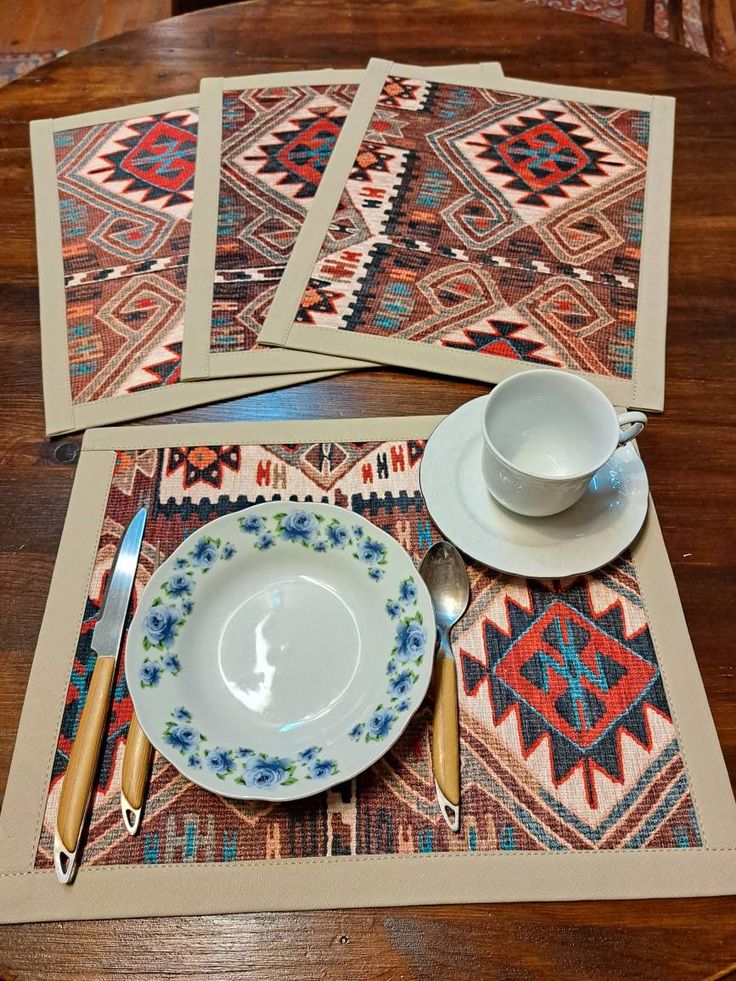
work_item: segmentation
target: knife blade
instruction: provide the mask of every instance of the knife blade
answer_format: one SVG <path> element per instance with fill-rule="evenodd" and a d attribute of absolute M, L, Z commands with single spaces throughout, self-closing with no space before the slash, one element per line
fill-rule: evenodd
<path fill-rule="evenodd" d="M 77 854 L 92 792 L 105 730 L 118 655 L 135 576 L 148 510 L 142 507 L 129 524 L 121 541 L 108 583 L 101 614 L 93 631 L 91 646 L 97 657 L 63 783 L 57 816 L 54 843 L 54 866 L 58 880 L 65 885 L 72 881 L 77 867 Z"/>

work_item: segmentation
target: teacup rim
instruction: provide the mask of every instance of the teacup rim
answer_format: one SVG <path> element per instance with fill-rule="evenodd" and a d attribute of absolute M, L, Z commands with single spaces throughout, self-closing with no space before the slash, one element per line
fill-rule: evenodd
<path fill-rule="evenodd" d="M 483 409 L 481 425 L 484 444 L 502 463 L 519 476 L 552 483 L 561 483 L 579 480 L 585 477 L 592 477 L 613 455 L 618 445 L 618 421 L 615 407 L 605 394 L 590 381 L 574 373 L 555 368 L 535 368 L 510 375 L 494 386 L 484 399 L 486 403 Z M 561 376 L 590 390 L 611 409 L 612 417 L 616 430 L 612 435 L 611 448 L 595 465 L 573 473 L 561 475 L 542 474 L 520 468 L 514 464 L 498 449 L 489 435 L 486 422 L 488 409 L 492 399 L 500 390 L 511 383 L 529 379 L 534 376 L 549 376 L 550 374 Z"/>

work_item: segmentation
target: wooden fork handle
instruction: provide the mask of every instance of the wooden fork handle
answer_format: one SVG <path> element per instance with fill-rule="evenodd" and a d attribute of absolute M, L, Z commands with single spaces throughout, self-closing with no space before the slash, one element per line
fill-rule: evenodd
<path fill-rule="evenodd" d="M 126 742 L 121 781 L 121 807 L 125 826 L 130 834 L 135 834 L 138 828 L 153 756 L 153 748 L 144 733 L 134 712 L 130 724 Z"/>
<path fill-rule="evenodd" d="M 97 657 L 90 684 L 63 782 L 56 825 L 57 839 L 70 858 L 75 855 L 84 823 L 96 773 L 106 725 L 115 672 L 115 659 L 111 657 Z"/>

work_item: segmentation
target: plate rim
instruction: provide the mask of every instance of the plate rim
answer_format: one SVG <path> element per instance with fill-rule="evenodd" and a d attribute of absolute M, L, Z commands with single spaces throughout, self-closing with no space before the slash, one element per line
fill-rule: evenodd
<path fill-rule="evenodd" d="M 649 511 L 649 483 L 646 468 L 633 441 L 616 449 L 613 455 L 623 449 L 631 450 L 640 465 L 646 492 L 642 494 L 642 513 L 635 523 L 636 529 L 628 540 L 610 556 L 601 561 L 596 560 L 591 564 L 585 564 L 582 568 L 577 565 L 571 570 L 551 572 L 531 571 L 515 568 L 503 568 L 481 555 L 479 550 L 466 548 L 447 533 L 447 527 L 432 512 L 426 490 L 426 481 L 422 478 L 428 448 L 434 435 L 456 415 L 467 409 L 470 415 L 470 406 L 477 410 L 480 418 L 480 404 L 488 398 L 488 393 L 468 400 L 440 421 L 427 439 L 420 466 L 419 478 L 420 488 L 432 520 L 444 535 L 469 558 L 503 574 L 532 579 L 566 578 L 588 574 L 601 568 L 618 558 L 635 540 L 641 531 Z M 476 522 L 475 527 L 482 538 L 487 540 L 484 530 L 480 524 Z M 473 439 L 472 431 L 469 430 L 464 446 Z M 478 437 L 483 438 L 479 428 Z M 473 516 L 469 510 L 465 509 L 467 513 Z"/>
<path fill-rule="evenodd" d="M 424 705 L 433 674 L 436 639 L 436 624 L 433 606 L 429 592 L 412 557 L 396 538 L 357 512 L 329 502 L 280 500 L 258 502 L 217 517 L 203 524 L 180 542 L 152 574 L 138 598 L 135 611 L 126 634 L 124 668 L 125 680 L 134 710 L 144 734 L 155 750 L 187 780 L 209 792 L 233 800 L 285 804 L 317 796 L 353 779 L 376 764 L 396 745 L 417 713 Z M 361 523 L 371 529 L 371 533 L 383 537 L 411 568 L 417 590 L 417 608 L 422 612 L 427 638 L 427 645 L 419 679 L 413 688 L 417 695 L 415 704 L 408 711 L 398 714 L 395 725 L 386 739 L 370 744 L 377 752 L 369 761 L 327 778 L 317 786 L 306 791 L 279 784 L 286 793 L 276 796 L 266 790 L 260 793 L 257 788 L 246 785 L 223 785 L 222 789 L 205 784 L 191 767 L 185 770 L 186 764 L 174 759 L 159 736 L 152 737 L 138 709 L 136 697 L 141 698 L 129 676 L 131 662 L 128 656 L 128 643 L 134 625 L 142 618 L 144 609 L 148 610 L 144 600 L 159 574 L 195 536 L 207 534 L 216 523 L 235 520 L 246 514 L 253 514 L 259 510 L 295 506 L 301 509 L 328 509 L 346 516 L 343 520 Z"/>

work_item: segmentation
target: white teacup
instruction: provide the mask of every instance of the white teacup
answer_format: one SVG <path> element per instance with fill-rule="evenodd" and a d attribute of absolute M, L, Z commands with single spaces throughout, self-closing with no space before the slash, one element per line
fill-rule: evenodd
<path fill-rule="evenodd" d="M 526 516 L 544 516 L 556 514 L 570 507 L 583 495 L 592 477 L 609 459 L 617 448 L 639 434 L 648 420 L 642 412 L 628 412 L 618 415 L 611 403 L 594 385 L 579 376 L 552 369 L 524 371 L 508 378 L 496 386 L 489 395 L 483 416 L 483 436 L 482 469 L 484 480 L 491 494 L 506 508 Z"/>

